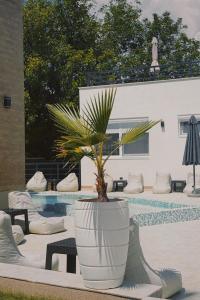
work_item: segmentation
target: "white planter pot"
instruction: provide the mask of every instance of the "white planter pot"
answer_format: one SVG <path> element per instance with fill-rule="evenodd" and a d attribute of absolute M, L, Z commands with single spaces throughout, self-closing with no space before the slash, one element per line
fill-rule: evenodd
<path fill-rule="evenodd" d="M 109 202 L 97 202 L 75 201 L 75 215 L 76 237 L 76 242 L 81 273 L 82 274 L 85 286 L 95 289 L 106 289 L 118 287 L 122 284 L 124 276 L 126 264 L 129 239 L 129 219 L 128 200 L 119 200 L 121 201 Z"/>

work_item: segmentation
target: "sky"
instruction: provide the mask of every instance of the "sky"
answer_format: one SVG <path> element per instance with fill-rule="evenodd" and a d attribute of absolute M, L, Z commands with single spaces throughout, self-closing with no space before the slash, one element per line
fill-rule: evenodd
<path fill-rule="evenodd" d="M 167 10 L 171 12 L 173 18 L 176 18 L 181 17 L 183 20 L 183 24 L 187 25 L 188 26 L 187 33 L 190 37 L 196 38 L 200 41 L 200 0 L 140 0 L 140 1 L 142 5 L 143 16 L 146 17 L 151 18 L 153 12 L 154 13 L 161 13 Z M 109 2 L 108 0 L 96 0 L 97 5 L 100 6 Z"/>

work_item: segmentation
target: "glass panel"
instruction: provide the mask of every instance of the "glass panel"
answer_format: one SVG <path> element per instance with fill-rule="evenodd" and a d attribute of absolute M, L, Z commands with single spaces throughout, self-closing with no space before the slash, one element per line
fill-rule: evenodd
<path fill-rule="evenodd" d="M 114 148 L 113 143 L 117 142 L 119 139 L 119 133 L 114 133 L 112 134 L 108 134 L 109 138 L 109 139 L 105 145 L 104 146 L 103 151 L 103 155 L 109 155 L 110 153 Z M 115 150 L 112 154 L 113 155 L 119 155 L 119 149 Z"/>
<path fill-rule="evenodd" d="M 189 129 L 189 126 L 188 121 L 180 121 L 180 134 L 187 134 Z M 198 121 L 198 129 L 200 133 L 200 121 Z"/>
<path fill-rule="evenodd" d="M 149 152 L 149 133 L 146 133 L 145 135 L 139 138 L 134 142 L 123 146 L 123 154 L 126 155 L 139 155 L 148 154 Z"/>
<path fill-rule="evenodd" d="M 180 124 L 180 133 L 183 134 L 187 134 L 188 132 L 189 126 L 188 121 L 181 121 Z"/>

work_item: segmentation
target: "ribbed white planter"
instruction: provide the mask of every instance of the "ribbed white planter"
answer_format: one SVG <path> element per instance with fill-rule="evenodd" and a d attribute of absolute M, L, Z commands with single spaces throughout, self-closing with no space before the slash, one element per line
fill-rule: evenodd
<path fill-rule="evenodd" d="M 111 202 L 96 202 L 75 201 L 75 215 L 76 237 L 76 242 L 81 273 L 84 281 L 85 286 L 95 289 L 106 289 L 118 287 L 122 284 L 126 265 L 129 239 L 129 216 L 128 203 L 126 200 Z"/>

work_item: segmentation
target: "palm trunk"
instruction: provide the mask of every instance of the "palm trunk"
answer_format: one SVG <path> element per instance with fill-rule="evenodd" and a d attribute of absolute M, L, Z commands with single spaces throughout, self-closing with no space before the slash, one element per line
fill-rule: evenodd
<path fill-rule="evenodd" d="M 98 200 L 101 202 L 109 202 L 109 200 L 107 196 L 107 183 L 105 183 L 104 178 L 104 171 L 105 170 L 102 169 L 98 170 L 98 174 L 96 180 L 96 187 L 98 195 Z"/>

